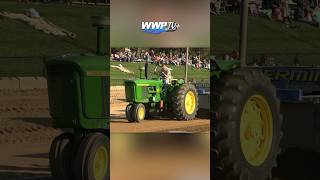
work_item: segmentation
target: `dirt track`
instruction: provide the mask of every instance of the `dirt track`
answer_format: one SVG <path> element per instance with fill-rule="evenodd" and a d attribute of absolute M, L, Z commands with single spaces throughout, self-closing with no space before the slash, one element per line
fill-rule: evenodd
<path fill-rule="evenodd" d="M 51 142 L 61 131 L 51 127 L 51 119 L 49 114 L 47 90 L 45 89 L 36 89 L 34 90 L 0 90 L 0 180 L 15 180 L 30 179 L 45 180 L 50 179 L 50 174 L 48 162 L 48 153 Z M 111 122 L 111 128 L 120 128 L 120 130 L 129 130 L 133 133 L 133 129 L 141 130 L 164 131 L 167 127 L 174 131 L 178 124 L 185 123 L 183 122 L 162 120 L 160 121 L 153 121 L 149 123 L 133 124 L 129 124 L 120 120 L 116 120 L 117 122 Z M 124 105 L 120 99 L 111 98 L 111 105 L 115 102 L 120 103 L 120 105 L 112 106 L 122 109 Z M 156 128 L 159 124 L 161 128 Z M 142 126 L 139 128 L 136 126 Z M 162 125 L 167 124 L 166 126 Z"/>
<path fill-rule="evenodd" d="M 48 155 L 50 144 L 53 138 L 59 134 L 59 130 L 51 128 L 51 121 L 48 110 L 48 100 L 46 90 L 16 90 L 18 91 L 1 90 L 0 93 L 0 171 L 0 179 L 3 180 L 10 179 L 14 180 L 19 179 L 40 179 L 45 180 L 50 179 L 50 173 L 48 163 Z"/>
<path fill-rule="evenodd" d="M 46 90 L 40 90 L 8 91 L 0 90 L 0 180 L 50 180 L 50 172 L 48 162 L 48 155 L 49 149 L 52 139 L 60 133 L 59 130 L 51 128 L 51 120 L 48 111 L 48 102 Z M 177 131 L 200 132 L 207 131 L 207 127 L 208 120 L 198 120 L 186 122 L 164 120 L 152 120 L 141 123 L 127 123 L 123 118 L 123 108 L 125 104 L 121 99 L 113 101 L 119 104 L 113 107 L 111 113 L 113 117 L 120 116 L 120 118 L 112 120 L 111 124 L 111 128 L 121 132 L 129 130 L 132 132 L 139 131 L 172 131 L 177 130 Z M 318 168 L 318 163 L 320 159 L 319 153 L 310 152 L 298 150 L 294 150 L 285 153 L 281 155 L 278 170 L 276 171 L 279 177 L 278 180 L 303 180 L 307 179 L 312 180 L 320 179 Z M 192 128 L 187 129 L 191 125 Z"/>
<path fill-rule="evenodd" d="M 181 121 L 168 118 L 164 117 L 155 117 L 149 120 L 145 120 L 139 123 L 130 123 L 126 120 L 125 113 L 125 108 L 127 104 L 125 101 L 125 96 L 124 87 L 120 86 L 111 88 L 110 97 L 111 97 L 110 104 L 111 105 L 110 110 L 110 116 L 111 121 L 110 126 L 111 132 L 123 133 L 134 132 L 193 132 L 210 132 L 210 119 L 202 119 L 198 118 L 194 120 L 190 121 Z"/>
<path fill-rule="evenodd" d="M 134 132 L 210 132 L 210 121 L 207 119 L 197 119 L 190 121 L 182 121 L 165 118 L 156 117 L 139 123 L 129 123 L 127 119 L 125 118 L 125 114 L 124 110 L 127 104 L 128 103 L 119 103 L 111 106 L 111 122 L 110 126 L 111 128 L 111 132 L 123 133 Z"/>

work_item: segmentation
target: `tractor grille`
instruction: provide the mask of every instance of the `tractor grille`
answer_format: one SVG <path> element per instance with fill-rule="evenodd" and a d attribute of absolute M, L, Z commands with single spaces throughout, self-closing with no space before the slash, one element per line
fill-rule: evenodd
<path fill-rule="evenodd" d="M 148 97 L 148 86 L 143 86 L 142 88 L 141 86 L 142 92 L 142 97 L 140 98 L 145 99 Z"/>
<path fill-rule="evenodd" d="M 134 86 L 134 82 L 130 81 L 125 81 L 125 90 L 126 100 L 129 102 L 133 102 L 135 98 L 134 96 L 135 92 Z"/>
<path fill-rule="evenodd" d="M 63 65 L 65 66 L 57 65 L 48 67 L 47 72 L 48 93 L 49 97 L 50 113 L 53 118 L 71 118 L 76 117 L 76 103 L 75 105 L 76 99 L 76 83 L 73 77 L 74 76 L 72 70 L 69 66 Z"/>

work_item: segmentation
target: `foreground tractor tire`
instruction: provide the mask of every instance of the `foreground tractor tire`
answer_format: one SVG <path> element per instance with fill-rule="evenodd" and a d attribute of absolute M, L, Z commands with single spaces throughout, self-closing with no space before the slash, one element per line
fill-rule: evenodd
<path fill-rule="evenodd" d="M 276 96 L 276 91 L 268 78 L 261 73 L 248 69 L 240 69 L 228 74 L 223 75 L 221 81 L 217 83 L 213 90 L 213 96 L 214 110 L 218 116 L 213 121 L 213 162 L 213 178 L 221 180 L 264 180 L 271 177 L 272 168 L 276 166 L 276 159 L 280 151 L 280 141 L 282 134 L 281 130 L 282 118 L 280 111 L 280 103 Z"/>
<path fill-rule="evenodd" d="M 65 133 L 56 137 L 53 141 L 50 148 L 49 159 L 49 161 L 51 172 L 53 179 L 60 180 L 67 180 L 74 179 L 73 172 L 72 173 L 73 152 L 75 148 L 74 147 L 74 135 L 70 133 Z"/>
<path fill-rule="evenodd" d="M 110 155 L 109 154 L 109 140 L 107 136 L 101 133 L 93 133 L 86 136 L 82 141 L 79 146 L 75 161 L 75 165 L 74 172 L 76 180 L 108 180 L 110 171 L 109 164 Z"/>
<path fill-rule="evenodd" d="M 146 115 L 146 109 L 144 105 L 140 103 L 138 104 L 134 104 L 132 108 L 132 117 L 134 122 L 140 122 L 144 120 Z"/>
<path fill-rule="evenodd" d="M 132 114 L 133 104 L 128 104 L 126 107 L 125 114 L 126 112 L 126 117 L 129 122 L 135 122 L 132 116 Z"/>
<path fill-rule="evenodd" d="M 195 86 L 191 84 L 182 84 L 176 91 L 173 95 L 172 98 L 172 109 L 173 113 L 177 119 L 182 120 L 190 120 L 194 119 L 197 113 L 198 109 L 198 95 Z"/>

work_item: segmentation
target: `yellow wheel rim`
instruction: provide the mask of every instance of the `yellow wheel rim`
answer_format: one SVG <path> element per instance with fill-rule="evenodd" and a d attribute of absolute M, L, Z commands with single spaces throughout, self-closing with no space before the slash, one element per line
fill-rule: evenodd
<path fill-rule="evenodd" d="M 265 161 L 269 154 L 271 147 L 273 136 L 273 122 L 272 113 L 268 103 L 264 97 L 256 94 L 250 97 L 245 104 L 243 110 L 241 117 L 240 128 L 240 140 L 242 151 L 244 155 L 247 162 L 253 166 L 259 166 Z"/>
<path fill-rule="evenodd" d="M 97 150 L 94 157 L 93 166 L 93 171 L 95 179 L 96 180 L 103 180 L 104 177 L 107 172 L 108 164 L 108 153 L 106 147 L 102 146 L 100 146 Z"/>
<path fill-rule="evenodd" d="M 189 114 L 193 114 L 196 106 L 196 99 L 195 94 L 191 91 L 190 91 L 186 94 L 185 99 L 185 109 L 188 115 Z"/>
<path fill-rule="evenodd" d="M 143 107 L 140 107 L 138 110 L 138 116 L 140 120 L 144 119 L 145 113 L 145 111 Z"/>

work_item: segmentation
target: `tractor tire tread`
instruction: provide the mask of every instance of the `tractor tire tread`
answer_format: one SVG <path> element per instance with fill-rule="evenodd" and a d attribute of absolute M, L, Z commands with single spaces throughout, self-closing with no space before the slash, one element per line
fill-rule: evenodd
<path fill-rule="evenodd" d="M 280 148 L 279 146 L 282 134 L 281 130 L 282 122 L 282 117 L 280 113 L 280 103 L 276 96 L 276 92 L 270 80 L 260 72 L 244 68 L 246 69 L 237 69 L 230 73 L 225 74 L 215 88 L 212 97 L 215 101 L 212 102 L 214 111 L 219 113 L 219 119 L 216 119 L 212 124 L 215 134 L 212 139 L 213 145 L 213 159 L 216 161 L 213 164 L 213 178 L 220 180 L 220 179 L 227 180 L 253 180 L 260 179 L 262 180 L 271 176 L 271 172 L 276 164 L 276 159 L 278 155 Z M 276 127 L 275 131 L 278 131 L 278 135 L 273 137 L 272 148 L 268 157 L 262 165 L 255 169 L 256 173 L 252 173 L 252 170 L 250 166 L 245 160 L 241 151 L 240 142 L 236 143 L 238 136 L 235 130 L 239 123 L 239 112 L 241 112 L 240 108 L 244 100 L 243 96 L 248 92 L 257 90 L 262 91 L 259 93 L 264 93 L 269 95 L 272 97 L 268 97 L 268 103 L 273 102 L 272 107 L 274 123 L 278 123 L 273 127 Z"/>
<path fill-rule="evenodd" d="M 194 119 L 197 113 L 198 109 L 198 95 L 195 86 L 191 84 L 183 84 L 178 88 L 172 97 L 172 109 L 173 113 L 178 120 L 190 120 Z M 185 96 L 188 91 L 193 91 L 196 97 L 196 102 L 195 109 L 193 114 L 187 114 L 187 112 L 185 110 L 184 104 L 185 100 Z"/>

